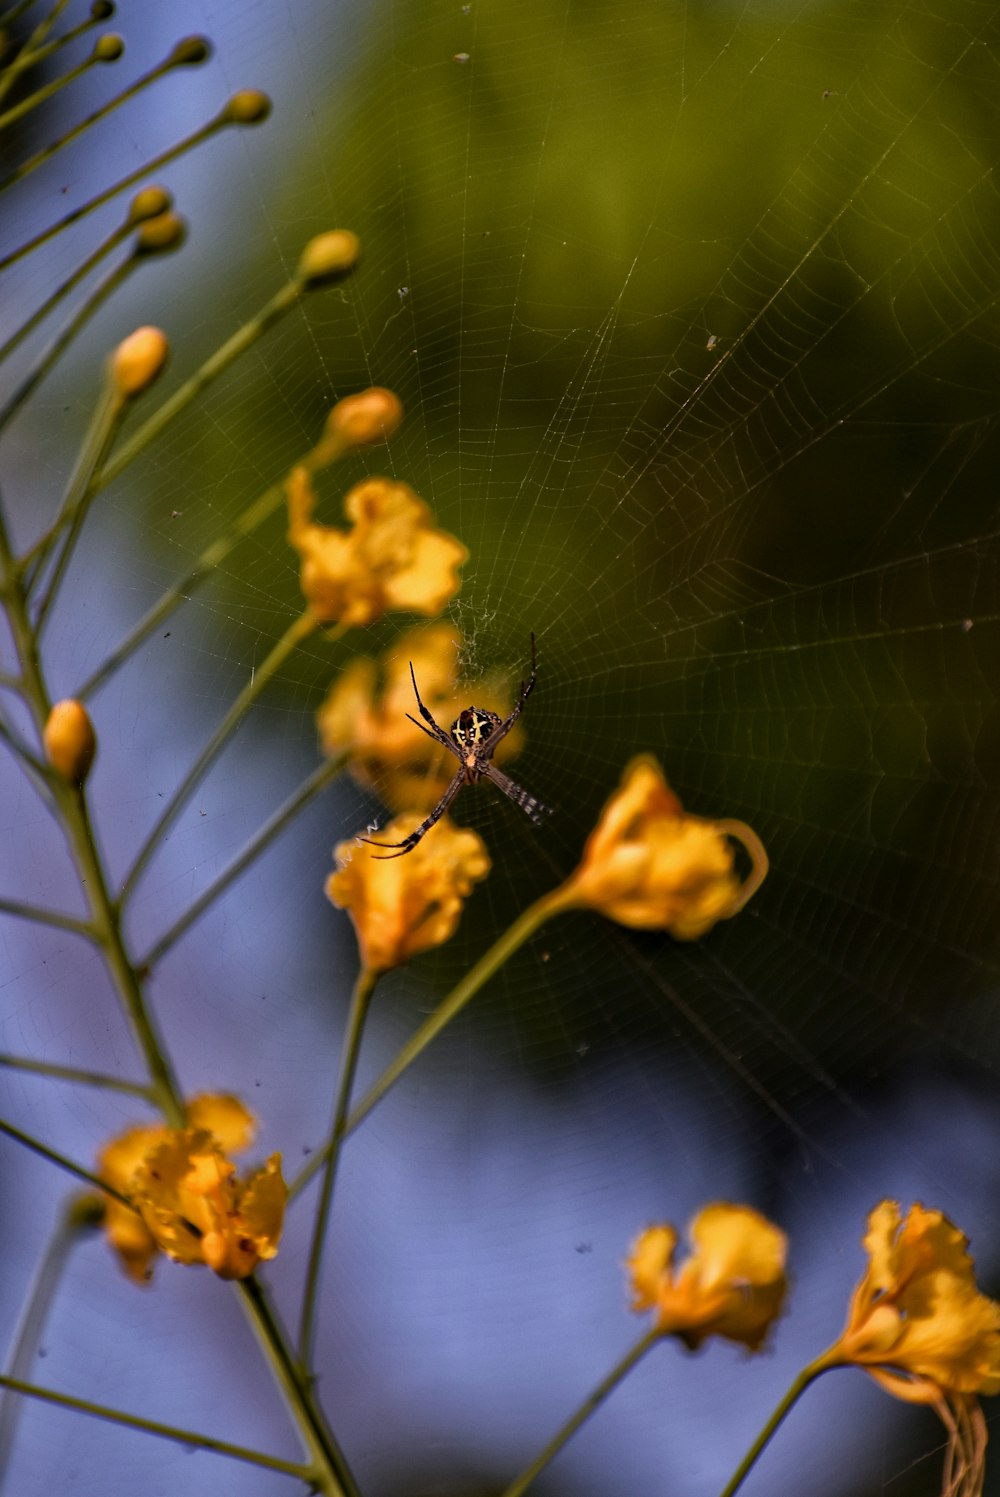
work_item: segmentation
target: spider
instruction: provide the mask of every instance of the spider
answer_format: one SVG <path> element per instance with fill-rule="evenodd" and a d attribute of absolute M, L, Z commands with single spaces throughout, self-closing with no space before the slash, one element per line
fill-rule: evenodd
<path fill-rule="evenodd" d="M 380 860 L 402 856 L 411 851 L 446 812 L 463 787 L 484 778 L 489 780 L 515 804 L 539 827 L 550 810 L 492 763 L 492 757 L 498 745 L 515 724 L 536 682 L 535 636 L 531 634 L 532 669 L 527 685 L 522 680 L 516 703 L 505 720 L 492 711 L 471 706 L 463 710 L 447 732 L 440 727 L 421 699 L 411 661 L 410 672 L 419 711 L 429 728 L 407 713 L 409 720 L 442 745 L 459 760 L 460 767 L 437 804 L 420 826 L 400 843 L 388 844 L 365 838 L 360 839 L 374 846 L 399 849 L 383 856 Z"/>

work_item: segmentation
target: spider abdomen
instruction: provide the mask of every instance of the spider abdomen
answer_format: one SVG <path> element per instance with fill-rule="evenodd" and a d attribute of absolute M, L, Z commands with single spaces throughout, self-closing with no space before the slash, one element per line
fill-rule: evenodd
<path fill-rule="evenodd" d="M 450 736 L 458 748 L 463 751 L 463 760 L 469 752 L 482 747 L 502 722 L 501 716 L 491 711 L 472 706 L 463 710 L 452 724 L 450 731 Z"/>

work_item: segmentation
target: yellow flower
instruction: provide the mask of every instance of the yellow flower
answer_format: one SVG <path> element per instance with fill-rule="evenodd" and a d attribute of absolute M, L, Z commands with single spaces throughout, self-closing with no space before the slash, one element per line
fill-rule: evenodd
<path fill-rule="evenodd" d="M 640 755 L 627 766 L 619 788 L 608 801 L 586 845 L 580 866 L 556 895 L 559 908 L 590 907 L 623 925 L 644 929 L 667 929 L 676 939 L 693 940 L 705 934 L 718 920 L 728 918 L 740 911 L 766 876 L 768 862 L 763 846 L 748 825 L 732 820 L 713 821 L 686 814 L 652 755 Z M 734 854 L 729 838 L 744 845 L 754 866 L 748 879 L 741 883 L 734 870 Z"/>
<path fill-rule="evenodd" d="M 759 1348 L 781 1308 L 787 1285 L 784 1271 L 787 1243 L 784 1233 L 751 1208 L 720 1202 L 704 1207 L 688 1228 L 692 1254 L 675 1270 L 673 1260 L 679 1235 L 671 1225 L 649 1227 L 636 1241 L 626 1265 L 632 1289 L 632 1308 L 637 1311 L 654 1310 L 658 1330 L 677 1336 L 693 1350 L 712 1334 L 745 1344 L 751 1351 Z"/>
<path fill-rule="evenodd" d="M 489 679 L 457 689 L 457 673 L 460 643 L 453 626 L 445 622 L 416 626 L 402 635 L 379 663 L 365 656 L 351 661 L 331 688 L 317 716 L 323 752 L 329 756 L 350 752 L 352 773 L 365 787 L 373 789 L 392 810 L 427 810 L 436 803 L 455 773 L 456 761 L 409 719 L 418 715 L 410 672 L 411 663 L 424 702 L 445 731 L 469 702 L 507 717 L 511 698 Z M 524 741 L 520 722 L 498 745 L 495 760 L 498 764 L 517 754 Z"/>
<path fill-rule="evenodd" d="M 994 1393 L 1000 1390 L 1000 1305 L 977 1291 L 967 1239 L 942 1213 L 914 1204 L 902 1220 L 898 1203 L 885 1199 L 871 1213 L 864 1242 L 870 1265 L 852 1298 L 847 1326 L 838 1344 L 843 1360 L 863 1366 L 889 1391 L 910 1401 L 928 1401 L 926 1387 L 957 1393 Z"/>
<path fill-rule="evenodd" d="M 444 943 L 453 934 L 461 914 L 463 900 L 470 894 L 474 883 L 487 877 L 491 864 L 482 839 L 470 829 L 459 829 L 447 817 L 405 857 L 387 859 L 378 855 L 378 849 L 345 841 L 335 848 L 336 871 L 328 877 L 324 891 L 335 906 L 347 909 L 354 924 L 364 967 L 371 972 L 382 972 L 403 964 L 414 955 Z M 381 833 L 386 841 L 400 841 L 416 828 L 422 818 L 419 813 L 396 817 Z"/>
<path fill-rule="evenodd" d="M 301 557 L 301 585 L 310 611 L 322 623 L 340 623 L 353 626 L 369 624 L 391 610 L 435 616 L 460 588 L 457 570 L 469 554 L 455 538 L 433 527 L 430 508 L 405 484 L 375 477 L 357 484 L 344 499 L 345 512 L 354 528 L 343 532 L 311 521 L 316 498 L 307 469 L 299 466 L 292 471 L 286 485 L 289 508 L 289 541 Z"/>
<path fill-rule="evenodd" d="M 205 1263 L 221 1277 L 229 1279 L 249 1276 L 259 1261 L 275 1257 L 282 1228 L 287 1191 L 280 1170 L 280 1155 L 276 1154 L 244 1181 L 240 1181 L 231 1162 L 207 1129 L 172 1130 L 167 1139 L 150 1151 L 132 1181 L 130 1193 L 158 1247 L 174 1260 L 188 1264 Z"/>
<path fill-rule="evenodd" d="M 158 1250 L 183 1263 L 205 1263 L 223 1278 L 245 1277 L 259 1261 L 275 1256 L 282 1226 L 286 1194 L 278 1154 L 242 1183 L 226 1155 L 249 1147 L 255 1128 L 253 1117 L 234 1096 L 208 1095 L 195 1098 L 187 1108 L 189 1127 L 177 1130 L 164 1125 L 134 1127 L 109 1143 L 98 1158 L 100 1176 L 134 1201 L 137 1211 L 112 1198 L 107 1198 L 104 1227 L 129 1276 L 141 1284 L 151 1278 L 151 1266 Z"/>
<path fill-rule="evenodd" d="M 976 1395 L 1000 1392 L 1000 1304 L 978 1292 L 966 1236 L 940 1212 L 914 1204 L 903 1219 L 897 1202 L 885 1199 L 871 1212 L 864 1241 L 870 1264 L 852 1297 L 847 1324 L 841 1338 L 820 1361 L 824 1366 L 859 1365 L 889 1393 L 905 1401 L 930 1404 L 942 1419 L 950 1437 L 944 1489 L 952 1497 L 971 1497 L 982 1490 L 987 1430 Z"/>

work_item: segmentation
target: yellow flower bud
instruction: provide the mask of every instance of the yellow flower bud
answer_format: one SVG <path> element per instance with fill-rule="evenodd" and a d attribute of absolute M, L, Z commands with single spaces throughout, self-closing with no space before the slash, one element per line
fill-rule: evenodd
<path fill-rule="evenodd" d="M 142 257 L 146 257 L 170 253 L 180 248 L 186 239 L 187 231 L 185 222 L 178 214 L 168 211 L 149 219 L 140 226 L 135 243 L 135 255 Z"/>
<path fill-rule="evenodd" d="M 43 742 L 48 761 L 61 778 L 74 785 L 83 785 L 96 753 L 96 738 L 90 718 L 82 703 L 74 699 L 66 699 L 55 703 L 49 714 L 43 733 Z"/>
<path fill-rule="evenodd" d="M 297 274 L 309 289 L 339 281 L 347 277 L 355 267 L 360 255 L 360 239 L 349 230 L 333 230 L 316 236 L 306 244 L 299 261 Z"/>
<path fill-rule="evenodd" d="M 109 371 L 111 380 L 117 394 L 124 400 L 131 400 L 143 392 L 161 373 L 169 353 L 169 342 L 163 331 L 150 325 L 138 329 L 121 342 L 111 356 Z"/>
<path fill-rule="evenodd" d="M 173 201 L 171 194 L 159 185 L 150 185 L 135 195 L 131 202 L 127 221 L 134 226 L 147 220 L 156 218 L 170 209 Z"/>
<path fill-rule="evenodd" d="M 93 49 L 92 57 L 95 62 L 108 63 L 116 61 L 124 54 L 125 44 L 123 37 L 116 33 L 107 33 L 98 39 Z"/>
<path fill-rule="evenodd" d="M 222 111 L 222 119 L 227 122 L 243 125 L 256 125 L 266 120 L 271 112 L 271 102 L 268 96 L 260 90 L 246 89 L 238 92 L 231 97 Z"/>
<path fill-rule="evenodd" d="M 402 423 L 403 411 L 399 398 L 390 390 L 380 387 L 370 388 L 344 398 L 333 407 L 327 420 L 326 434 L 335 438 L 343 449 L 378 443 L 391 437 Z"/>

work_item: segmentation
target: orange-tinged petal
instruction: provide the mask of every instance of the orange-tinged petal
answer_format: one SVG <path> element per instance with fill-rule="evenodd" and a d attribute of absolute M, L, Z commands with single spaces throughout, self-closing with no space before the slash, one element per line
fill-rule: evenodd
<path fill-rule="evenodd" d="M 676 939 L 693 940 L 705 934 L 718 921 L 738 913 L 768 871 L 766 854 L 756 835 L 742 823 L 730 821 L 715 822 L 686 814 L 653 757 L 642 754 L 628 765 L 619 788 L 607 803 L 585 847 L 581 863 L 559 893 L 562 905 L 592 908 L 621 924 L 635 928 L 668 930 Z M 749 879 L 742 883 L 735 872 L 732 840 L 743 842 L 755 867 Z"/>
<path fill-rule="evenodd" d="M 458 828 L 446 817 L 405 857 L 387 858 L 374 846 L 344 841 L 335 848 L 336 871 L 328 877 L 324 890 L 333 904 L 348 910 L 356 931 L 363 965 L 370 971 L 381 972 L 400 965 L 417 954 L 443 943 L 453 934 L 473 884 L 487 877 L 491 863 L 481 838 L 471 830 Z M 380 841 L 389 843 L 403 840 L 422 820 L 416 814 L 398 817 L 380 832 Z"/>
<path fill-rule="evenodd" d="M 190 1126 L 208 1131 L 226 1154 L 242 1152 L 251 1145 L 256 1134 L 256 1121 L 252 1114 L 238 1098 L 230 1094 L 203 1094 L 195 1097 L 187 1105 L 186 1111 Z"/>
<path fill-rule="evenodd" d="M 751 1351 L 759 1348 L 781 1310 L 787 1286 L 784 1268 L 787 1249 L 786 1235 L 752 1208 L 721 1202 L 705 1207 L 688 1228 L 693 1251 L 678 1267 L 673 1262 L 676 1234 L 671 1226 L 649 1228 L 636 1242 L 629 1264 L 634 1309 L 654 1309 L 657 1327 L 665 1334 L 674 1334 L 694 1349 L 707 1337 L 714 1334 L 746 1345 Z"/>

